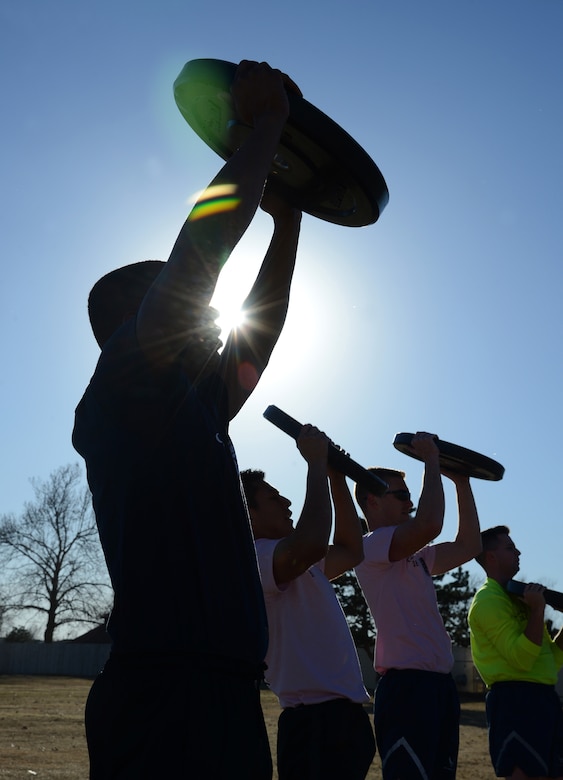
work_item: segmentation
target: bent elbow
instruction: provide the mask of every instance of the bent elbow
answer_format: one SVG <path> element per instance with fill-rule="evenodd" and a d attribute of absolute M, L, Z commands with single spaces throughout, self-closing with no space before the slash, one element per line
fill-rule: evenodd
<path fill-rule="evenodd" d="M 310 545 L 307 551 L 307 558 L 311 561 L 311 565 L 325 558 L 328 552 L 329 547 L 328 543 L 315 543 Z"/>
<path fill-rule="evenodd" d="M 441 519 L 435 519 L 430 522 L 427 526 L 429 537 L 429 542 L 434 541 L 441 533 L 443 529 L 443 518 Z"/>
<path fill-rule="evenodd" d="M 482 544 L 480 534 L 477 539 L 472 540 L 468 543 L 464 545 L 464 552 L 465 562 L 472 560 L 482 552 Z"/>

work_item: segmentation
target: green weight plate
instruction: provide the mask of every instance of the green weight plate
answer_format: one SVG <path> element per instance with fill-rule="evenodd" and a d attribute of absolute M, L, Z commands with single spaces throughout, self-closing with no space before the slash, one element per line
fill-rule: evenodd
<path fill-rule="evenodd" d="M 377 165 L 354 139 L 325 114 L 303 98 L 288 90 L 290 111 L 268 179 L 268 185 L 278 194 L 308 214 L 333 223 L 353 227 L 359 227 L 375 223 L 388 202 L 389 195 L 386 183 Z M 174 95 L 177 106 L 189 125 L 206 144 L 226 161 L 252 130 L 237 121 L 230 92 L 237 65 L 222 60 L 196 59 L 186 64 L 174 83 Z"/>

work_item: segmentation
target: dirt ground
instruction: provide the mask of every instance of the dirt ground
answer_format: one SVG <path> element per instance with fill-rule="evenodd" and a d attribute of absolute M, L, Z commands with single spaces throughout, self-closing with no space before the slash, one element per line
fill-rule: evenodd
<path fill-rule="evenodd" d="M 83 722 L 84 704 L 91 684 L 90 680 L 56 677 L 0 676 L 0 778 L 20 779 L 36 777 L 40 780 L 87 780 L 88 765 Z M 457 780 L 495 780 L 487 750 L 487 735 L 482 697 L 463 697 L 462 702 L 461 743 Z M 271 743 L 275 750 L 275 736 L 279 707 L 276 697 L 268 691 L 262 691 L 262 702 Z M 381 780 L 379 759 L 376 755 L 367 780 Z"/>

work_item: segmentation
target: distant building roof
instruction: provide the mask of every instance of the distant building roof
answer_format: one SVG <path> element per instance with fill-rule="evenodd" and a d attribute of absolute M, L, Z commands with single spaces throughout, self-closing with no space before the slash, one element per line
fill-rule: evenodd
<path fill-rule="evenodd" d="M 91 644 L 110 644 L 112 641 L 106 630 L 105 624 L 97 626 L 84 634 L 69 641 L 78 643 Z"/>

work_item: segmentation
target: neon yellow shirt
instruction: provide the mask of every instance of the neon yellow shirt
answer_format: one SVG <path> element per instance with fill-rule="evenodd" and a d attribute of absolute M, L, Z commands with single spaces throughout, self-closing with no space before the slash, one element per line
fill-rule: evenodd
<path fill-rule="evenodd" d="M 559 668 L 563 665 L 563 652 L 550 637 L 545 624 L 543 640 L 541 647 L 530 641 L 524 634 L 528 619 L 528 608 L 518 597 L 509 595 L 503 587 L 494 579 L 488 578 L 474 596 L 468 615 L 472 656 L 476 668 L 486 685 L 490 687 L 495 682 L 512 680 L 533 682 L 551 685 L 556 685 Z"/>

